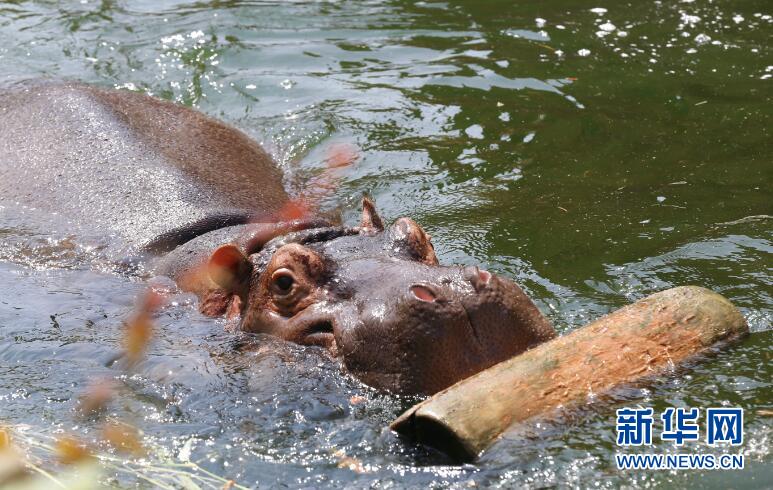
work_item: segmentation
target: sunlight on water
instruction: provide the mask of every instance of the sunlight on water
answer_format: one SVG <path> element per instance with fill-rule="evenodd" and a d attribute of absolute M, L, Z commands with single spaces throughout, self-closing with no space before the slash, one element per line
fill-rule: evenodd
<path fill-rule="evenodd" d="M 286 173 L 286 186 L 296 195 L 325 170 L 332 146 L 352 148 L 354 165 L 335 170 L 343 182 L 335 195 L 323 198 L 326 209 L 340 209 L 347 224 L 356 223 L 361 193 L 370 193 L 387 220 L 410 215 L 431 233 L 441 262 L 473 264 L 516 278 L 562 334 L 659 289 L 692 283 L 716 290 L 738 304 L 754 332 L 748 340 L 697 365 L 673 373 L 645 388 L 631 388 L 610 405 L 558 425 L 538 424 L 497 444 L 475 465 L 453 466 L 440 455 L 404 444 L 385 427 L 412 402 L 374 392 L 351 377 L 319 350 L 224 332 L 224 323 L 199 316 L 194 299 L 164 282 L 171 299 L 154 314 L 155 336 L 145 357 L 129 372 L 120 366 L 123 325 L 147 285 L 141 274 L 127 275 L 104 255 L 104 237 L 85 236 L 63 222 L 53 231 L 36 211 L 0 201 L 0 424 L 27 424 L 46 437 L 72 433 L 88 441 L 100 439 L 98 423 L 75 413 L 78 400 L 95 379 L 110 379 L 118 386 L 106 412 L 139 428 L 152 460 L 190 462 L 247 486 L 283 480 L 291 487 L 351 486 L 537 488 L 567 486 L 612 488 L 697 485 L 720 488 L 770 481 L 771 407 L 771 189 L 770 4 L 761 1 L 600 3 L 540 2 L 524 5 L 472 2 L 79 2 L 17 2 L 0 4 L 0 82 L 6 87 L 30 78 L 66 78 L 150 94 L 191 106 L 231 123 L 265 145 Z M 628 401 L 656 406 L 728 404 L 745 407 L 748 468 L 736 482 L 729 473 L 622 473 L 614 470 L 613 407 Z M 137 477 L 122 473 L 110 482 L 133 487 Z"/>

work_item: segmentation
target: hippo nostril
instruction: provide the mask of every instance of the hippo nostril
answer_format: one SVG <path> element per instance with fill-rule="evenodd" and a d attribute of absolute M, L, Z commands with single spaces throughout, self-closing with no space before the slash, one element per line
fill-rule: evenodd
<path fill-rule="evenodd" d="M 436 299 L 436 295 L 428 288 L 424 286 L 420 285 L 411 286 L 410 290 L 414 296 L 418 299 L 422 301 L 429 302 L 434 302 Z"/>

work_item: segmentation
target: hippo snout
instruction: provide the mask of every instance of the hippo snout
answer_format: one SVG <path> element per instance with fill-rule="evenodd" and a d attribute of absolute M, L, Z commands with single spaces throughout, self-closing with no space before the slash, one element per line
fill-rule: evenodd
<path fill-rule="evenodd" d="M 530 300 L 514 282 L 476 267 L 430 267 L 393 263 L 389 269 L 380 271 L 377 289 L 359 294 L 354 297 L 358 319 L 342 329 L 337 336 L 338 349 L 348 370 L 368 384 L 402 394 L 432 394 L 484 369 L 515 355 L 554 336 L 554 331 Z"/>

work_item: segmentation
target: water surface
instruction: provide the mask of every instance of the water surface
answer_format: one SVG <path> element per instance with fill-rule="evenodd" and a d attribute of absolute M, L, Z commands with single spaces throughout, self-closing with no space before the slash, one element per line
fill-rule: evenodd
<path fill-rule="evenodd" d="M 173 293 L 173 302 L 158 314 L 156 336 L 148 357 L 128 375 L 112 362 L 121 347 L 122 325 L 146 286 L 142 279 L 120 275 L 99 260 L 99 244 L 34 227 L 33 210 L 0 208 L 0 413 L 4 425 L 26 424 L 43 433 L 73 432 L 86 439 L 96 437 L 96 421 L 78 419 L 73 410 L 77 398 L 93 378 L 115 378 L 121 387 L 109 415 L 137 425 L 158 457 L 196 461 L 203 467 L 245 485 L 331 486 L 440 487 L 651 486 L 762 487 L 773 479 L 770 462 L 771 363 L 773 188 L 771 5 L 765 1 L 602 2 L 564 1 L 157 2 L 104 2 L 0 2 L 0 84 L 8 86 L 30 78 L 75 79 L 104 86 L 141 91 L 198 108 L 235 125 L 265 145 L 288 175 L 287 187 L 295 191 L 323 168 L 326 149 L 338 142 L 358 145 L 362 156 L 356 166 L 340 170 L 341 186 L 324 204 L 355 223 L 360 195 L 370 193 L 388 220 L 408 214 L 432 234 L 441 261 L 481 265 L 517 279 L 561 332 L 568 332 L 605 313 L 660 289 L 683 284 L 703 285 L 724 294 L 742 309 L 754 334 L 716 357 L 629 395 L 631 403 L 655 406 L 740 406 L 746 408 L 745 471 L 734 473 L 621 473 L 614 469 L 614 405 L 559 427 L 534 427 L 531 437 L 512 437 L 498 444 L 475 465 L 454 466 L 437 455 L 405 445 L 384 427 L 412 401 L 376 394 L 344 374 L 320 352 L 264 338 L 237 337 L 223 332 L 223 323 L 200 317 L 190 296 Z M 355 472 L 342 462 L 345 455 L 362 463 Z M 128 487 L 136 483 L 124 475 L 117 482 Z"/>

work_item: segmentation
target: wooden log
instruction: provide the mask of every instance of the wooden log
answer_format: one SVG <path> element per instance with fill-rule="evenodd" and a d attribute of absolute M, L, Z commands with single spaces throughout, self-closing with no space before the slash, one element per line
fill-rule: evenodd
<path fill-rule="evenodd" d="M 686 286 L 659 292 L 605 316 L 586 326 L 550 341 L 462 381 L 409 409 L 391 424 L 392 429 L 414 441 L 437 448 L 461 461 L 472 461 L 511 426 L 538 416 L 544 416 L 558 408 L 587 403 L 589 393 L 601 394 L 648 376 L 657 375 L 691 357 L 719 344 L 740 338 L 749 332 L 742 315 L 727 299 L 705 288 Z"/>

